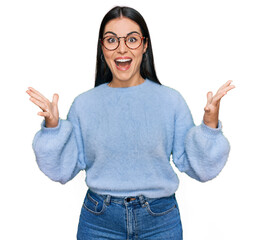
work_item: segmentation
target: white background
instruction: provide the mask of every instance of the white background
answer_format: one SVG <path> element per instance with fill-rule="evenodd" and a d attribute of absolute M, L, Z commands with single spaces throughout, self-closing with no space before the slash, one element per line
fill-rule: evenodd
<path fill-rule="evenodd" d="M 40 128 L 42 118 L 37 116 L 38 108 L 29 101 L 29 97 L 26 93 L 27 87 L 32 86 L 49 98 L 56 92 L 60 95 L 59 106 L 61 118 L 65 119 L 73 99 L 79 94 L 94 87 L 96 48 L 100 23 L 106 12 L 116 5 L 126 5 L 136 8 L 145 18 L 150 31 L 157 73 L 161 83 L 180 91 L 187 102 L 197 125 L 201 123 L 206 102 L 206 92 L 215 91 L 230 78 L 237 87 L 222 99 L 220 113 L 224 135 L 230 140 L 231 150 L 227 164 L 218 177 L 206 183 L 200 183 L 177 171 L 181 183 L 176 195 L 180 208 L 185 240 L 202 240 L 261 239 L 260 226 L 261 205 L 260 188 L 261 147 L 260 114 L 260 93 L 261 39 L 260 35 L 261 11 L 258 1 L 249 0 L 189 1 L 108 1 L 27 0 L 19 1 L 8 0 L 0 2 L 0 52 L 1 116 L 0 120 L 1 132 L 1 166 L 0 171 L 1 197 L 0 212 L 1 224 L 0 239 L 35 239 L 40 240 L 75 239 L 81 206 L 87 189 L 84 180 L 86 173 L 82 172 L 71 181 L 64 185 L 50 181 L 38 168 L 31 145 L 34 135 Z"/>

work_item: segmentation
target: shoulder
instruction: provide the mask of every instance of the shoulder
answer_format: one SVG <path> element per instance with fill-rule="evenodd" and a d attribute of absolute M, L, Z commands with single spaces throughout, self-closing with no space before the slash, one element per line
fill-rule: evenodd
<path fill-rule="evenodd" d="M 153 93 L 153 99 L 156 98 L 156 101 L 160 101 L 162 107 L 170 107 L 167 109 L 173 109 L 176 114 L 185 113 L 183 114 L 188 114 L 189 112 L 190 111 L 186 101 L 183 97 L 181 93 L 177 90 L 169 86 L 152 82 L 150 85 L 152 85 L 151 89 Z"/>
<path fill-rule="evenodd" d="M 151 90 L 157 95 L 161 97 L 161 99 L 165 99 L 167 100 L 176 102 L 183 98 L 180 92 L 177 90 L 169 86 L 161 84 L 155 83 L 157 82 L 150 81 Z"/>
<path fill-rule="evenodd" d="M 88 106 L 94 106 L 101 98 L 101 94 L 103 93 L 104 85 L 105 84 L 102 84 L 98 86 L 90 89 L 84 92 L 83 92 L 74 98 L 73 104 L 77 109 Z"/>

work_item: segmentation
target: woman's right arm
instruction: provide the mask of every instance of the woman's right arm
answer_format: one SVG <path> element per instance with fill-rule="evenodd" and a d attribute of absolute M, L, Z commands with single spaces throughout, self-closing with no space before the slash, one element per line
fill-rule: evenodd
<path fill-rule="evenodd" d="M 27 92 L 31 97 L 30 100 L 42 109 L 44 111 L 37 114 L 45 118 L 41 125 L 41 129 L 36 134 L 33 141 L 33 148 L 36 158 L 37 163 L 41 171 L 52 180 L 64 184 L 73 178 L 81 170 L 86 169 L 86 163 L 83 152 L 83 144 L 78 119 L 75 110 L 75 104 L 73 103 L 68 113 L 67 120 L 63 120 L 59 118 L 58 107 L 58 95 L 54 94 L 52 103 L 33 88 L 29 88 Z"/>

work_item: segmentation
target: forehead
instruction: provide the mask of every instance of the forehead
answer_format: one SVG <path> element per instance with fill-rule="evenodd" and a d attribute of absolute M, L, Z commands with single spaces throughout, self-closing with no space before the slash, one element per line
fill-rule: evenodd
<path fill-rule="evenodd" d="M 109 31 L 113 32 L 119 36 L 124 36 L 129 33 L 133 31 L 136 31 L 140 33 L 141 35 L 141 31 L 139 25 L 134 21 L 130 19 L 125 17 L 120 17 L 122 18 L 117 18 L 109 21 L 106 25 L 104 31 L 105 34 L 108 30 Z"/>

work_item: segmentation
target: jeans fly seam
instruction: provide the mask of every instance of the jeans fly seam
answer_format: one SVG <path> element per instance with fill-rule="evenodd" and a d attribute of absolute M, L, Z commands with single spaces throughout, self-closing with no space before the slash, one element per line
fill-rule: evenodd
<path fill-rule="evenodd" d="M 137 218 L 135 208 L 133 212 L 134 212 L 134 219 L 135 227 L 135 231 L 134 234 L 135 232 L 134 237 L 136 239 L 138 239 L 138 229 Z"/>
<path fill-rule="evenodd" d="M 126 205 L 125 204 L 126 212 L 127 226 L 127 240 L 129 240 L 129 231 L 128 226 L 129 228 L 128 219 L 128 210 Z"/>

